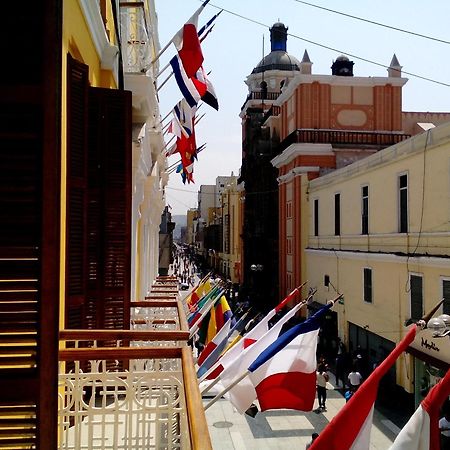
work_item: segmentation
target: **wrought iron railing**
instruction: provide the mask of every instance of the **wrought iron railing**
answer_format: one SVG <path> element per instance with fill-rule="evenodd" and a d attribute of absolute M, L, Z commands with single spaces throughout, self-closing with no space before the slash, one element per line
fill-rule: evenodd
<path fill-rule="evenodd" d="M 129 73 L 140 73 L 145 72 L 149 68 L 152 57 L 152 42 L 150 36 L 149 23 L 144 6 L 144 2 L 120 2 L 121 26 L 121 41 L 124 72 Z"/>
<path fill-rule="evenodd" d="M 297 129 L 287 136 L 280 144 L 280 150 L 284 150 L 290 145 L 296 143 L 329 143 L 335 146 L 372 146 L 376 148 L 384 148 L 393 145 L 409 138 L 410 135 L 398 132 L 380 132 L 345 130 L 321 129 Z"/>

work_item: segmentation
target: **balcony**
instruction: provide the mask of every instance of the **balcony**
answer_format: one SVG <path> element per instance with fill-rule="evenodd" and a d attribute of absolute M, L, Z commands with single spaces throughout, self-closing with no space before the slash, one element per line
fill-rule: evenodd
<path fill-rule="evenodd" d="M 264 93 L 260 91 L 253 91 L 248 94 L 246 99 L 244 103 L 241 108 L 241 110 L 244 109 L 244 108 L 249 100 L 268 100 L 273 101 L 277 99 L 281 94 L 281 92 L 266 92 Z"/>
<path fill-rule="evenodd" d="M 359 148 L 364 147 L 370 147 L 374 149 L 379 150 L 398 143 L 407 139 L 411 136 L 400 132 L 382 132 L 360 131 L 344 130 L 322 129 L 297 129 L 287 136 L 280 144 L 280 151 L 286 149 L 289 145 L 297 143 L 328 143 L 337 148 L 342 147 L 348 148 L 351 147 Z"/>
<path fill-rule="evenodd" d="M 121 42 L 124 76 L 125 89 L 132 91 L 133 115 L 133 123 L 145 123 L 149 118 L 158 117 L 156 98 L 157 98 L 154 82 L 155 77 L 158 70 L 158 64 L 151 65 L 152 59 L 157 51 L 152 38 L 151 19 L 148 12 L 144 6 L 144 2 L 131 1 L 129 2 L 120 2 L 121 34 Z"/>
<path fill-rule="evenodd" d="M 59 449 L 72 449 L 76 450 L 93 449 L 142 450 L 147 449 L 212 449 L 198 386 L 191 349 L 187 344 L 189 332 L 183 307 L 177 295 L 173 281 L 165 279 L 154 284 L 147 300 L 131 303 L 131 330 L 65 330 L 60 333 L 59 414 Z"/>

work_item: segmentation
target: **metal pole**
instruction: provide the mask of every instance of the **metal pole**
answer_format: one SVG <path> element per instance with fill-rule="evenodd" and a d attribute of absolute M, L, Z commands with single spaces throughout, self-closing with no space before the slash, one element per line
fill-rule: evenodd
<path fill-rule="evenodd" d="M 205 411 L 208 409 L 215 403 L 225 394 L 241 381 L 245 378 L 251 373 L 248 370 L 245 372 L 240 376 L 230 385 L 226 388 L 209 402 L 205 407 Z"/>

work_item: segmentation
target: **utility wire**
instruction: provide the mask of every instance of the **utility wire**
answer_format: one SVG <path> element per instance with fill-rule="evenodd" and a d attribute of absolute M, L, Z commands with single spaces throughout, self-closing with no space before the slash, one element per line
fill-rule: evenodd
<path fill-rule="evenodd" d="M 330 12 L 347 17 L 364 22 L 379 26 L 412 35 L 423 38 L 442 43 L 450 45 L 450 41 L 448 41 L 441 39 L 425 35 L 411 31 L 388 25 L 379 22 L 373 21 L 369 19 L 363 18 L 324 7 L 300 0 L 293 0 L 299 3 Z"/>
<path fill-rule="evenodd" d="M 288 32 L 287 35 L 319 47 L 327 49 L 337 53 L 344 54 L 356 59 L 381 67 L 388 69 L 390 67 L 384 64 L 359 56 L 322 44 Z M 268 25 L 235 12 L 222 7 L 209 3 L 209 5 L 217 9 L 221 9 L 226 12 L 232 15 L 264 27 L 269 28 L 271 27 Z M 443 82 L 402 70 L 402 73 L 417 78 L 437 84 L 443 86 L 450 87 L 450 84 Z"/>

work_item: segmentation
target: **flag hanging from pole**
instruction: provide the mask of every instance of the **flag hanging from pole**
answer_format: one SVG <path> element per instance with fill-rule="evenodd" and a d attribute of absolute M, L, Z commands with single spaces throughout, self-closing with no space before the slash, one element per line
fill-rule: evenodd
<path fill-rule="evenodd" d="M 305 321 L 284 332 L 276 341 L 263 351 L 249 367 L 250 373 L 249 377 L 255 389 L 260 407 L 262 411 L 273 409 L 290 409 L 304 411 L 312 411 L 316 393 L 316 357 L 318 336 L 321 320 L 334 303 L 330 303 L 324 306 L 312 316 Z"/>
<path fill-rule="evenodd" d="M 333 419 L 320 434 L 310 447 L 311 450 L 336 450 L 349 449 L 368 450 L 370 445 L 370 433 L 372 426 L 372 422 L 374 406 L 378 390 L 378 386 L 381 379 L 396 361 L 399 356 L 403 353 L 415 338 L 417 330 L 417 325 L 414 325 L 408 332 L 402 340 L 387 357 L 371 374 L 362 384 L 350 399 Z"/>
<path fill-rule="evenodd" d="M 201 65 L 204 59 L 203 56 L 197 31 L 198 23 L 198 18 L 201 12 L 209 1 L 210 0 L 206 0 L 183 26 L 173 38 L 172 40 L 177 50 L 184 69 L 188 77 L 193 77 Z"/>
<path fill-rule="evenodd" d="M 233 384 L 237 377 L 244 372 L 269 345 L 276 341 L 282 332 L 284 324 L 295 315 L 305 303 L 299 303 L 282 318 L 256 342 L 242 352 L 220 375 L 221 385 L 225 388 Z M 245 412 L 257 398 L 257 394 L 253 385 L 249 378 L 245 378 L 237 384 L 228 392 L 227 397 L 236 409 L 241 413 Z"/>
<path fill-rule="evenodd" d="M 446 374 L 429 392 L 410 419 L 397 436 L 389 450 L 440 450 L 439 412 L 444 402 L 450 395 L 450 369 Z"/>

